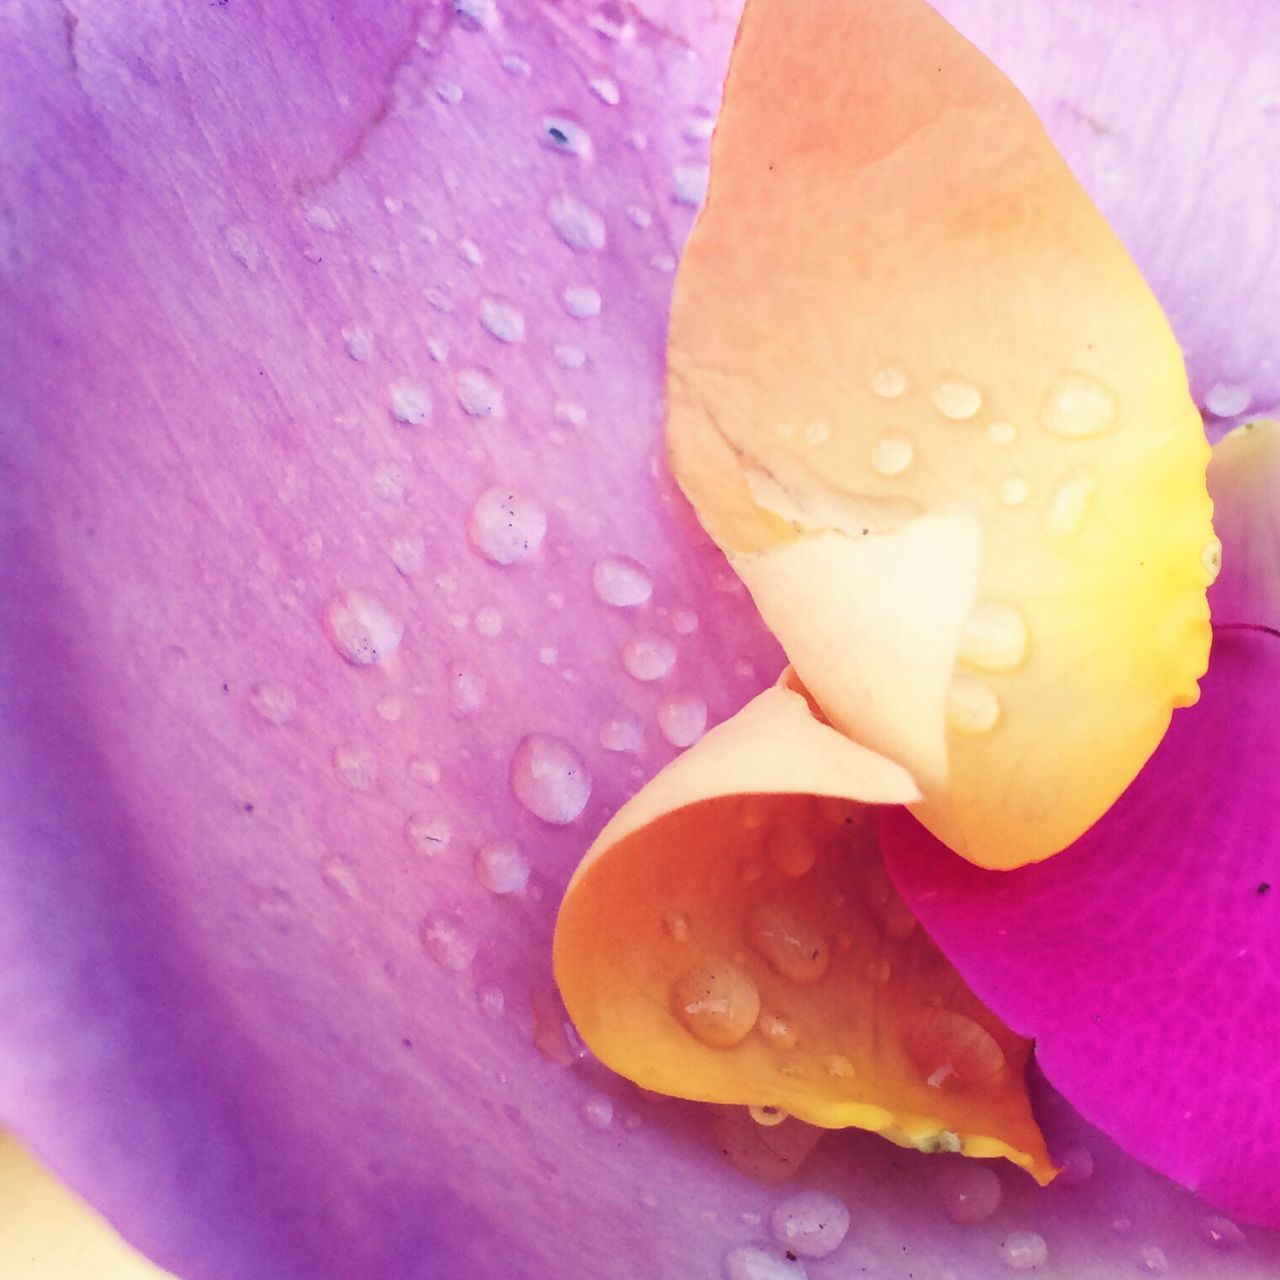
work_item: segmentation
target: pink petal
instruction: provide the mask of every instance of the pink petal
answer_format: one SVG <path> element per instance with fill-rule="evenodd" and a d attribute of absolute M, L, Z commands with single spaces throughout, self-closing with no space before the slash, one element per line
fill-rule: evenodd
<path fill-rule="evenodd" d="M 1136 0 L 1117 3 L 1080 0 L 1002 5 L 983 0 L 934 0 L 935 7 L 999 64 L 1030 99 L 1068 162 L 1130 250 L 1163 304 L 1187 358 L 1192 391 L 1209 418 L 1230 421 L 1280 405 L 1280 220 L 1277 216 L 1274 155 L 1280 152 L 1280 28 L 1271 0 Z"/>
<path fill-rule="evenodd" d="M 1280 1002 L 1276 1001 L 1280 938 L 1275 918 L 1280 891 L 1276 830 L 1280 817 L 1280 722 L 1275 713 L 1275 691 L 1280 685 L 1280 646 L 1269 636 L 1241 632 L 1219 635 L 1200 703 L 1177 714 L 1164 743 L 1117 805 L 1074 847 L 1045 863 L 1008 873 L 986 873 L 956 858 L 902 812 L 885 821 L 888 865 L 905 899 L 980 996 L 1017 1031 L 1037 1038 L 1037 1057 L 1047 1075 L 1081 1112 L 1134 1156 L 1245 1220 L 1280 1225 L 1280 1058 Z"/>

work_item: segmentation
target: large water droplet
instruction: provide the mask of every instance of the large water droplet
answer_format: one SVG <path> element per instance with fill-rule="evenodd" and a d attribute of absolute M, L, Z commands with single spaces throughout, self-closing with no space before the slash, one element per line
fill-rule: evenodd
<path fill-rule="evenodd" d="M 468 526 L 469 539 L 476 550 L 494 563 L 505 566 L 519 562 L 534 554 L 540 547 L 546 532 L 546 514 L 541 505 L 534 500 L 501 488 L 491 488 L 481 494 L 473 507 Z"/>
<path fill-rule="evenodd" d="M 509 774 L 512 789 L 523 806 L 536 816 L 551 824 L 562 825 L 574 821 L 584 810 L 591 792 L 591 778 L 586 766 L 575 749 L 564 739 L 546 733 L 535 733 L 527 736 L 519 743 L 512 757 Z"/>
<path fill-rule="evenodd" d="M 421 385 L 407 380 L 400 380 L 391 384 L 389 388 L 390 411 L 393 417 L 398 421 L 407 425 L 417 425 L 423 423 L 431 415 L 432 403 L 430 396 Z"/>
<path fill-rule="evenodd" d="M 1048 1256 L 1048 1249 L 1045 1240 L 1036 1233 L 1028 1231 L 1015 1231 L 1007 1234 L 1000 1243 L 999 1250 L 1002 1259 L 1007 1267 L 1014 1271 L 1020 1272 L 1032 1270 L 1044 1264 Z"/>
<path fill-rule="evenodd" d="M 419 936 L 425 952 L 442 967 L 453 972 L 464 972 L 471 965 L 477 950 L 476 944 L 465 936 L 456 922 L 442 914 L 436 913 L 424 918 L 419 927 Z"/>
<path fill-rule="evenodd" d="M 600 216 L 579 200 L 570 196 L 561 196 L 552 200 L 549 206 L 549 216 L 555 232 L 566 245 L 578 251 L 600 250 L 606 242 L 605 224 Z"/>
<path fill-rule="evenodd" d="M 1000 704 L 995 694 L 986 683 L 974 676 L 959 673 L 953 676 L 948 690 L 947 721 L 951 728 L 961 733 L 978 734 L 987 732 L 994 728 L 1000 717 Z"/>
<path fill-rule="evenodd" d="M 1212 416 L 1223 418 L 1235 417 L 1246 412 L 1252 400 L 1252 394 L 1248 388 L 1237 384 L 1217 383 L 1210 387 L 1204 397 L 1204 406 Z"/>
<path fill-rule="evenodd" d="M 1114 393 L 1093 378 L 1079 373 L 1064 374 L 1052 387 L 1043 410 L 1042 421 L 1046 430 L 1061 437 L 1079 439 L 1094 437 L 1110 429 L 1116 421 L 1119 408 Z"/>
<path fill-rule="evenodd" d="M 991 672 L 1008 672 L 1016 669 L 1025 661 L 1029 648 L 1029 631 L 1025 617 L 1016 606 L 993 600 L 983 600 L 976 604 L 962 631 L 959 656 L 962 661 L 980 670 Z"/>
<path fill-rule="evenodd" d="M 666 637 L 656 634 L 647 633 L 630 638 L 624 645 L 622 653 L 623 666 L 632 677 L 643 682 L 652 682 L 665 678 L 673 669 L 676 659 L 676 651 L 674 643 Z"/>
<path fill-rule="evenodd" d="M 759 994 L 753 978 L 747 970 L 729 960 L 712 959 L 686 973 L 672 986 L 673 1011 L 685 1027 L 701 1041 L 711 1047 L 727 1049 L 736 1045 L 751 1031 L 759 1013 Z"/>
<path fill-rule="evenodd" d="M 847 1234 L 850 1224 L 849 1210 L 843 1201 L 831 1194 L 816 1189 L 803 1191 L 784 1200 L 775 1208 L 770 1220 L 775 1238 L 793 1253 L 803 1258 L 815 1259 L 827 1257 L 837 1249 Z"/>
<path fill-rule="evenodd" d="M 593 570 L 592 581 L 595 594 L 605 604 L 619 608 L 639 606 L 647 602 L 652 595 L 653 585 L 649 574 L 641 564 L 627 557 L 610 556 L 598 561 Z"/>
<path fill-rule="evenodd" d="M 975 416 L 981 408 L 983 401 L 982 392 L 974 385 L 957 377 L 944 377 L 935 386 L 932 398 L 935 408 L 944 416 L 955 421 L 966 421 Z"/>
<path fill-rule="evenodd" d="M 656 716 L 659 728 L 664 738 L 671 746 L 681 749 L 689 747 L 701 737 L 706 729 L 708 714 L 707 703 L 700 697 L 693 694 L 675 694 L 663 700 L 658 706 Z"/>
<path fill-rule="evenodd" d="M 908 1018 L 904 1032 L 905 1047 L 930 1087 L 942 1090 L 985 1088 L 1001 1082 L 1008 1075 L 1008 1065 L 1003 1052 L 993 1036 L 970 1017 L 945 1009 L 921 1009 Z"/>
<path fill-rule="evenodd" d="M 399 647 L 403 633 L 403 624 L 381 602 L 364 593 L 353 591 L 334 596 L 326 607 L 324 618 L 325 629 L 335 650 L 346 660 L 355 665 L 368 665 L 385 660 Z"/>
<path fill-rule="evenodd" d="M 794 908 L 780 903 L 763 903 L 750 910 L 745 929 L 748 944 L 780 975 L 795 983 L 806 984 L 818 981 L 826 974 L 830 959 L 829 940 Z"/>
<path fill-rule="evenodd" d="M 480 370 L 466 370 L 459 373 L 457 381 L 457 392 L 459 404 L 469 416 L 485 418 L 500 415 L 503 409 L 503 393 L 494 381 Z"/>
<path fill-rule="evenodd" d="M 523 316 L 517 308 L 510 303 L 494 299 L 486 299 L 480 304 L 480 323 L 492 336 L 505 343 L 517 343 L 523 340 L 525 333 L 525 324 Z"/>
<path fill-rule="evenodd" d="M 875 445 L 872 456 L 872 468 L 879 474 L 889 477 L 901 474 L 910 466 L 914 456 L 914 446 L 908 438 L 899 434 L 889 434 L 880 438 Z"/>
<path fill-rule="evenodd" d="M 478 851 L 475 861 L 475 874 L 480 884 L 489 891 L 500 896 L 523 893 L 527 886 L 530 874 L 529 863 L 517 845 L 509 841 L 497 841 L 484 846 Z"/>
<path fill-rule="evenodd" d="M 1076 533 L 1083 522 L 1098 484 L 1092 474 L 1081 472 L 1072 475 L 1059 485 L 1051 497 L 1044 511 L 1044 524 L 1046 532 L 1051 538 L 1066 539 Z"/>
<path fill-rule="evenodd" d="M 955 1223 L 969 1225 L 989 1220 L 997 1211 L 1002 1197 L 1002 1185 L 996 1172 L 985 1163 L 968 1159 L 948 1165 L 944 1170 L 941 1183 L 942 1200 L 948 1215 Z"/>

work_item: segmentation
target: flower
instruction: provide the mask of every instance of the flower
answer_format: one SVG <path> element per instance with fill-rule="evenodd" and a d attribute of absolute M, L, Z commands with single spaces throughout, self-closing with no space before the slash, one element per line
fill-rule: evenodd
<path fill-rule="evenodd" d="M 632 1275 L 706 1273 L 763 1232 L 780 1196 L 724 1170 L 695 1113 L 642 1099 L 577 1061 L 545 967 L 554 898 L 593 828 L 707 718 L 721 720 L 755 692 L 780 662 L 654 463 L 669 275 L 694 201 L 734 14 L 605 4 L 527 9 L 465 0 L 312 14 L 236 1 L 153 14 L 32 7 L 5 19 L 5 561 L 16 566 L 2 604 L 0 1116 L 39 1157 L 159 1264 L 187 1277 Z M 995 1224 L 958 1233 L 933 1182 L 939 1168 L 857 1139 L 805 1173 L 854 1208 L 867 1265 L 903 1256 L 924 1270 L 998 1265 L 997 1226 L 1038 1232 L 1080 1266 L 1149 1247 L 1198 1258 L 1205 1245 L 1167 1224 L 1202 1212 L 1064 1114 L 1054 1141 L 1088 1142 L 1098 1190 L 1051 1191 L 1032 1209 L 1012 1184 Z M 1213 350 L 1191 366 L 1270 395 L 1257 329 L 1223 324 L 1238 291 L 1245 240 L 1219 241 L 1208 203 L 1187 211 L 1211 286 Z M 1206 76 L 1201 93 L 1221 101 L 1214 65 L 1259 44 L 1224 23 L 1167 50 L 1153 74 Z M 473 859 L 480 850 L 512 843 L 531 869 L 525 893 L 477 888 Z M 518 746 L 554 825 L 528 811 L 509 788 Z M 1224 149 L 1222 189 L 1252 191 L 1250 153 Z M 490 885 L 518 880 L 518 861 L 491 853 L 483 863 Z M 1244 129 L 1260 114 L 1243 76 L 1231 79 Z M 1157 288 L 1179 292 L 1173 260 L 1143 263 Z M 1098 37 L 1054 43 L 1077 67 Z M 1190 119 L 1196 80 L 1169 112 Z M 1116 1237 L 1111 1219 L 1135 1219 L 1132 1237 Z"/>

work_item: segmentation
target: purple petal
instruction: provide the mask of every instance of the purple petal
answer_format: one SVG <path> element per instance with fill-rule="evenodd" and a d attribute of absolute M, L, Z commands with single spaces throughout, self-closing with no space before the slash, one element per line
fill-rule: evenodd
<path fill-rule="evenodd" d="M 935 7 L 1000 65 L 1032 102 L 1060 150 L 1135 258 L 1159 298 L 1185 351 L 1193 395 L 1211 419 L 1233 421 L 1280 406 L 1280 358 L 1274 336 L 1280 329 L 1280 218 L 1277 214 L 1274 155 L 1280 152 L 1280 28 L 1271 0 L 1058 0 L 1054 3 L 1000 5 L 984 0 L 934 0 Z"/>

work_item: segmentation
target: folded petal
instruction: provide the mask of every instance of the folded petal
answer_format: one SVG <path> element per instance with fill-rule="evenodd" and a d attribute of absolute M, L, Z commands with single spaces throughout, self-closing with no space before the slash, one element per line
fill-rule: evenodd
<path fill-rule="evenodd" d="M 1251 631 L 1219 634 L 1200 704 L 1178 714 L 1164 743 L 1113 810 L 1059 859 L 1008 873 L 983 872 L 956 859 L 908 815 L 889 816 L 882 827 L 887 865 L 908 904 L 982 999 L 1014 1029 L 1037 1040 L 1037 1058 L 1049 1078 L 1082 1113 L 1138 1158 L 1245 1220 L 1280 1226 L 1280 1067 L 1274 1050 L 1280 1035 L 1275 973 L 1280 972 L 1280 930 L 1276 926 L 1280 815 L 1280 721 L 1274 712 L 1280 681 L 1280 641 Z"/>
<path fill-rule="evenodd" d="M 1203 480 L 1208 453 L 1174 339 L 1145 283 L 1011 84 L 922 3 L 830 0 L 801 7 L 765 0 L 747 7 L 713 149 L 710 197 L 680 267 L 671 323 L 668 436 L 675 473 L 714 538 L 725 548 L 802 679 L 835 726 L 900 761 L 922 785 L 921 819 L 964 858 L 989 866 L 1015 866 L 1054 854 L 1098 817 L 1129 782 L 1165 732 L 1172 706 L 1193 702 L 1207 655 L 1210 510 Z M 777 110 L 778 83 L 807 85 L 791 110 Z"/>
<path fill-rule="evenodd" d="M 874 805 L 912 802 L 920 793 L 902 768 L 850 741 L 815 716 L 806 696 L 783 682 L 716 729 L 656 777 L 605 828 L 569 885 L 557 925 L 554 968 L 569 1012 L 588 1046 L 608 1065 L 647 1089 L 692 1099 L 772 1108 L 819 1126 L 868 1128 L 904 1145 L 1007 1157 L 1046 1183 L 1054 1171 L 1030 1112 L 1024 1077 L 1030 1045 L 1011 1036 L 973 999 L 887 886 L 874 839 Z"/>

